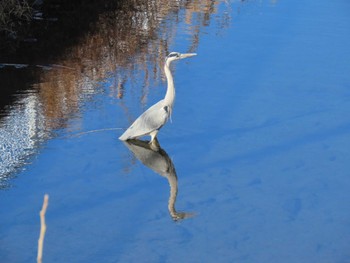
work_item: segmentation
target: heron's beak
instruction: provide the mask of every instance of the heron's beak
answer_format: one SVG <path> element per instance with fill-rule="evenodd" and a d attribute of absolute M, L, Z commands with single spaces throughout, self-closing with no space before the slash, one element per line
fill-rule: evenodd
<path fill-rule="evenodd" d="M 181 59 L 190 57 L 195 56 L 198 54 L 196 53 L 184 53 L 186 54 L 181 54 Z"/>

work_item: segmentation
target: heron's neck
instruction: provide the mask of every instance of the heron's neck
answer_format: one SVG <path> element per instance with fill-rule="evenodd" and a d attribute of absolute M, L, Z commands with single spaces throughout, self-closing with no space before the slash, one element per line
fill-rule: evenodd
<path fill-rule="evenodd" d="M 164 68 L 165 73 L 167 80 L 167 89 L 166 94 L 164 100 L 165 104 L 170 106 L 172 108 L 175 98 L 175 91 L 174 82 L 170 68 L 170 63 L 168 62 L 166 62 Z"/>

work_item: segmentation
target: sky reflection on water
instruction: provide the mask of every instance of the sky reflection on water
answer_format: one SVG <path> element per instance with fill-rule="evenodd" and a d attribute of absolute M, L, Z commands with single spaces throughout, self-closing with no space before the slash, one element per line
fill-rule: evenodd
<path fill-rule="evenodd" d="M 196 59 L 177 65 L 174 78 L 177 90 L 177 98 L 172 119 L 159 133 L 160 142 L 176 166 L 179 194 L 175 205 L 183 210 L 197 212 L 195 217 L 174 223 L 169 217 L 167 205 L 169 194 L 168 182 L 137 160 L 133 155 L 117 138 L 120 133 L 115 131 L 96 132 L 77 137 L 63 137 L 72 133 L 110 127 L 125 127 L 147 107 L 165 95 L 163 84 L 155 81 L 148 89 L 142 89 L 143 73 L 123 84 L 124 94 L 121 100 L 110 87 L 118 87 L 115 75 L 107 75 L 100 84 L 100 90 L 83 103 L 79 118 L 69 120 L 70 131 L 63 129 L 60 137 L 48 141 L 31 165 L 12 182 L 17 186 L 1 193 L 0 253 L 6 261 L 23 262 L 34 260 L 39 227 L 38 213 L 44 192 L 50 193 L 50 204 L 47 214 L 48 229 L 44 249 L 44 261 L 75 262 L 347 262 L 350 257 L 349 169 L 350 133 L 349 113 L 350 53 L 348 3 L 307 1 L 302 3 L 244 1 L 238 8 L 236 2 L 231 5 L 231 26 L 219 34 L 217 20 L 212 19 L 210 25 L 199 30 Z M 180 31 L 173 38 L 169 49 L 180 51 L 188 49 L 191 36 Z M 183 29 L 187 24 L 182 20 L 175 27 Z"/>

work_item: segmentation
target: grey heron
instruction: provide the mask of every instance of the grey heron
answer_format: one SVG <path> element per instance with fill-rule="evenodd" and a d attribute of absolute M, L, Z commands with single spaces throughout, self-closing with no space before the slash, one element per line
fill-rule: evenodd
<path fill-rule="evenodd" d="M 165 97 L 161 100 L 149 108 L 136 119 L 133 123 L 119 138 L 120 140 L 125 141 L 131 139 L 137 138 L 148 135 L 151 136 L 150 144 L 157 142 L 156 137 L 159 131 L 165 124 L 169 119 L 171 115 L 173 109 L 175 97 L 175 89 L 173 77 L 170 68 L 170 64 L 174 61 L 194 56 L 197 54 L 195 53 L 189 53 L 183 54 L 176 52 L 171 52 L 166 58 L 164 68 L 165 73 L 167 81 L 167 89 Z"/>

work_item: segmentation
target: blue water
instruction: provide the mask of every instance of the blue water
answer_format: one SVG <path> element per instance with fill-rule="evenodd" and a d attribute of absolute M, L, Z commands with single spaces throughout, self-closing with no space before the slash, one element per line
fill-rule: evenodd
<path fill-rule="evenodd" d="M 45 239 L 44 262 L 304 262 L 350 262 L 350 120 L 350 3 L 346 1 L 307 1 L 303 2 L 271 1 L 252 1 L 239 4 L 220 5 L 218 12 L 230 12 L 230 20 L 227 27 L 223 29 L 213 15 L 210 25 L 201 29 L 196 57 L 178 62 L 174 71 L 177 95 L 172 121 L 159 132 L 159 140 L 162 147 L 170 157 L 176 170 L 178 182 L 177 210 L 196 213 L 194 217 L 174 222 L 168 212 L 169 185 L 167 180 L 137 160 L 124 144 L 117 139 L 123 130 L 116 130 L 90 133 L 75 137 L 70 130 L 60 129 L 57 137 L 46 142 L 27 166 L 12 179 L 12 187 L 0 192 L 0 248 L 1 262 L 35 262 L 37 241 L 39 233 L 39 212 L 45 192 L 50 196 L 46 219 L 48 227 Z M 101 91 L 83 105 L 81 117 L 70 120 L 71 127 L 79 126 L 84 131 L 114 127 L 126 128 L 130 124 L 124 106 L 129 108 L 128 114 L 135 118 L 145 107 L 133 103 L 132 92 L 127 93 L 121 101 L 109 95 L 112 78 L 108 77 L 99 83 Z M 179 31 L 171 46 L 171 50 L 186 51 L 191 43 L 188 24 L 179 23 Z M 150 105 L 163 97 L 165 83 L 158 83 L 155 88 L 150 89 L 146 104 Z M 133 90 L 129 82 L 124 89 Z"/>

